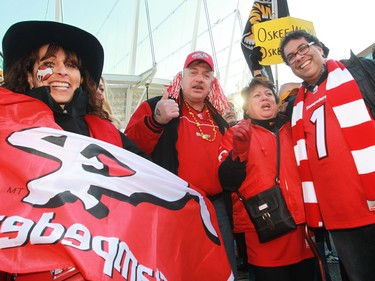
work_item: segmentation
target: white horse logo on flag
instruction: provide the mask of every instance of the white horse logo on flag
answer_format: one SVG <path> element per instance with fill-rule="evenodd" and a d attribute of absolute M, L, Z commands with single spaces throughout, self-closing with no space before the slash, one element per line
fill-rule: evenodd
<path fill-rule="evenodd" d="M 36 207 L 56 208 L 66 203 L 81 200 L 85 209 L 91 214 L 99 219 L 107 216 L 110 210 L 100 201 L 103 194 L 131 204 L 135 206 L 142 202 L 149 202 L 173 210 L 182 209 L 191 198 L 200 204 L 200 214 L 207 234 L 214 243 L 220 244 L 218 236 L 212 224 L 207 206 L 202 195 L 194 189 L 188 187 L 188 183 L 173 174 L 153 163 L 119 147 L 91 138 L 64 131 L 48 128 L 34 128 L 12 133 L 7 139 L 11 145 L 26 152 L 56 161 L 60 164 L 59 168 L 52 172 L 30 180 L 27 184 L 29 193 L 21 200 Z"/>

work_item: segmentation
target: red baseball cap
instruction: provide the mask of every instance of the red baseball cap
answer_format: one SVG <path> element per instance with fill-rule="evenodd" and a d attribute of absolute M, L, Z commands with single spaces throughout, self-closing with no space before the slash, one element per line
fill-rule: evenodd
<path fill-rule="evenodd" d="M 213 60 L 211 56 L 205 52 L 201 51 L 196 51 L 194 52 L 189 54 L 186 59 L 184 66 L 184 68 L 188 67 L 192 62 L 199 60 L 205 62 L 211 67 L 212 71 L 214 71 L 214 65 Z"/>

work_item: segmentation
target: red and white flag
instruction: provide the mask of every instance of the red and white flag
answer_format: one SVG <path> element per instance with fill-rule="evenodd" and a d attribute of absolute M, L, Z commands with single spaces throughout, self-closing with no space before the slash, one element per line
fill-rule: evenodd
<path fill-rule="evenodd" d="M 0 88 L 0 193 L 0 271 L 15 273 L 25 273 L 45 271 L 76 265 L 87 280 L 234 280 L 226 255 L 212 204 L 203 194 L 178 177 L 149 161 L 113 145 L 91 138 L 63 131 L 55 124 L 52 113 L 46 105 L 25 95 L 12 93 Z"/>

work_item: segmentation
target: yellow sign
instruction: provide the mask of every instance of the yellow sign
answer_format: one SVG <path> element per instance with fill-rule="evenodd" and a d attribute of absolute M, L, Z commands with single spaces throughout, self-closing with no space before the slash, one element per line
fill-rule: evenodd
<path fill-rule="evenodd" d="M 260 63 L 263 65 L 271 65 L 276 64 L 283 63 L 279 46 L 281 39 L 285 37 L 289 33 L 296 30 L 305 30 L 311 34 L 316 35 L 314 27 L 312 22 L 296 18 L 290 17 L 284 17 L 277 19 L 271 20 L 264 22 L 258 23 L 254 25 L 254 33 L 255 45 L 261 47 L 263 55 L 262 61 Z"/>

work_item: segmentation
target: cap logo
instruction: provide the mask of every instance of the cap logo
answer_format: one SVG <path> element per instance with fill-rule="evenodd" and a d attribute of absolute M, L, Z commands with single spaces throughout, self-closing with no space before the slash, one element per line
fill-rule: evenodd
<path fill-rule="evenodd" d="M 198 52 L 194 54 L 193 53 L 192 58 L 199 59 L 200 59 L 207 58 L 205 59 L 209 58 L 207 54 L 203 52 Z"/>

